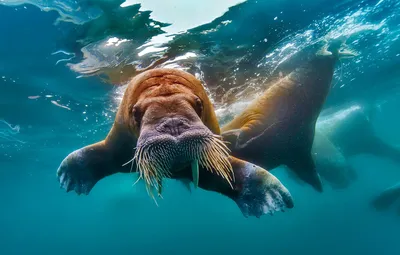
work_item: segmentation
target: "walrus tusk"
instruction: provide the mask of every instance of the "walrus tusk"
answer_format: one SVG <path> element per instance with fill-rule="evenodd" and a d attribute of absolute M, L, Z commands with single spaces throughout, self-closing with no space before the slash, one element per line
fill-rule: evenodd
<path fill-rule="evenodd" d="M 193 160 L 191 164 L 192 176 L 193 182 L 196 189 L 198 187 L 199 177 L 199 167 L 198 160 Z"/>

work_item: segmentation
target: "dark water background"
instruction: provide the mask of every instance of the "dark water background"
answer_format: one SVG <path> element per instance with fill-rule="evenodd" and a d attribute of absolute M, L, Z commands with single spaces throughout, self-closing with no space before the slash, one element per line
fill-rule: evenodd
<path fill-rule="evenodd" d="M 2 203 L 0 214 L 0 254 L 266 254 L 400 254 L 399 217 L 395 211 L 377 212 L 369 204 L 371 198 L 386 187 L 400 181 L 399 165 L 386 159 L 368 155 L 359 155 L 349 160 L 360 175 L 356 182 L 344 190 L 333 190 L 327 187 L 322 195 L 288 177 L 283 168 L 273 172 L 290 190 L 295 200 L 295 209 L 262 218 L 244 218 L 235 203 L 215 193 L 199 190 L 189 193 L 180 183 L 170 180 L 158 208 L 149 198 L 142 184 L 132 186 L 135 176 L 119 174 L 98 182 L 89 196 L 78 196 L 59 189 L 55 173 L 62 159 L 71 151 L 104 138 L 110 127 L 124 86 L 116 87 L 94 76 L 86 77 L 83 72 L 96 70 L 100 72 L 110 67 L 129 65 L 143 67 L 166 54 L 168 61 L 161 66 L 180 68 L 190 71 L 205 82 L 218 111 L 222 114 L 233 103 L 247 98 L 239 93 L 245 86 L 257 92 L 259 84 L 280 71 L 285 64 L 302 62 L 300 55 L 323 38 L 334 38 L 345 35 L 350 36 L 348 45 L 360 54 L 357 58 L 342 61 L 336 69 L 333 89 L 326 103 L 326 108 L 340 108 L 351 102 L 371 105 L 377 110 L 372 121 L 376 133 L 385 141 L 395 146 L 400 146 L 399 128 L 400 42 L 400 2 L 393 0 L 371 1 L 332 1 L 323 0 L 293 1 L 248 1 L 232 6 L 219 16 L 178 33 L 168 21 L 152 19 L 151 13 L 136 5 L 123 8 L 118 6 L 124 1 L 30 1 L 33 5 L 18 1 L 0 1 L 0 196 Z M 130 40 L 114 47 L 106 47 L 107 40 L 114 37 Z M 138 53 L 151 46 L 154 51 L 144 55 Z M 185 15 L 189 17 L 194 10 L 189 8 Z M 44 7 L 52 7 L 56 10 L 44 11 Z M 205 2 L 211 9 L 213 2 Z"/>

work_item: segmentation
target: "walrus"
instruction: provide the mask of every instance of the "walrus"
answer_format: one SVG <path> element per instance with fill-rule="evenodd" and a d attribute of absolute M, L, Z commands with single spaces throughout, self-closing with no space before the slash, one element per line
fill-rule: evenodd
<path fill-rule="evenodd" d="M 314 137 L 316 121 L 321 111 L 330 89 L 336 62 L 340 59 L 352 57 L 357 53 L 344 49 L 344 41 L 335 42 L 330 44 L 326 43 L 311 59 L 295 69 L 289 74 L 269 86 L 263 94 L 248 105 L 245 110 L 238 115 L 221 129 L 223 138 L 229 142 L 229 148 L 234 156 L 253 163 L 267 169 L 271 170 L 281 165 L 286 165 L 302 180 L 310 185 L 319 192 L 323 192 L 323 186 L 315 165 L 311 152 Z"/>
<path fill-rule="evenodd" d="M 397 203 L 397 208 L 398 206 L 397 212 L 400 217 L 400 182 L 384 190 L 378 195 L 372 199 L 371 205 L 377 210 L 380 211 L 389 209 L 392 205 Z"/>
<path fill-rule="evenodd" d="M 318 171 L 324 179 L 328 181 L 334 188 L 346 188 L 357 178 L 357 174 L 348 161 L 349 157 L 362 154 L 369 154 L 390 159 L 394 162 L 400 163 L 400 151 L 392 146 L 386 143 L 379 138 L 373 128 L 372 123 L 373 118 L 376 107 L 372 104 L 365 104 L 353 103 L 339 110 L 325 114 L 321 114 L 317 121 L 315 138 L 312 150 L 312 153 L 317 165 Z"/>
<path fill-rule="evenodd" d="M 322 178 L 328 184 L 335 189 L 341 189 L 349 187 L 353 181 L 357 179 L 358 174 L 348 161 L 349 157 L 362 154 L 369 154 L 387 158 L 395 162 L 400 163 L 400 150 L 386 143 L 379 138 L 373 130 L 372 123 L 375 106 L 368 104 L 352 103 L 344 106 L 323 110 L 317 119 L 311 154 L 316 166 L 317 171 Z M 217 111 L 217 115 L 221 123 L 228 122 L 247 107 L 249 102 L 238 102 L 221 111 Z"/>
<path fill-rule="evenodd" d="M 234 200 L 241 210 L 244 216 L 260 216 L 293 207 L 293 200 L 287 188 L 271 173 L 253 163 L 231 156 L 228 148 L 220 135 L 220 128 L 212 105 L 201 82 L 192 75 L 182 70 L 161 68 L 148 70 L 134 77 L 128 85 L 118 109 L 112 128 L 105 139 L 72 152 L 60 163 L 57 173 L 60 186 L 68 192 L 73 190 L 78 194 L 88 194 L 97 182 L 106 177 L 118 172 L 125 173 L 135 172 L 139 174 L 139 180 L 143 180 L 150 195 L 154 198 L 154 191 L 161 196 L 163 178 L 170 178 L 193 182 L 195 187 L 217 192 Z"/>

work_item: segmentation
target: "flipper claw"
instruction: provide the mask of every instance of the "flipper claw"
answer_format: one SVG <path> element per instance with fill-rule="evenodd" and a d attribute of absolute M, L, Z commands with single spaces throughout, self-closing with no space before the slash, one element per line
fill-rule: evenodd
<path fill-rule="evenodd" d="M 60 188 L 65 189 L 66 192 L 75 191 L 78 195 L 83 194 L 87 195 L 93 187 L 98 181 L 94 176 L 93 171 L 97 170 L 89 167 L 86 160 L 90 160 L 90 157 L 83 152 L 84 148 L 70 153 L 62 162 L 60 166 L 57 171 L 57 176 L 60 184 Z"/>
<path fill-rule="evenodd" d="M 276 177 L 260 167 L 254 166 L 253 169 L 248 169 L 249 172 L 245 179 L 245 183 L 243 184 L 243 188 L 236 202 L 240 208 L 245 217 L 254 216 L 258 218 L 265 214 L 274 215 L 275 212 L 282 211 L 287 208 L 294 208 L 293 200 L 288 190 L 280 182 Z"/>

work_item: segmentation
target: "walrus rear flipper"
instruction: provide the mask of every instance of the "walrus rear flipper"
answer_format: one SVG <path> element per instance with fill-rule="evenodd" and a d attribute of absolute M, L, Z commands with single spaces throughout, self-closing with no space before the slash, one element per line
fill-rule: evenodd
<path fill-rule="evenodd" d="M 296 173 L 299 177 L 301 179 L 312 186 L 315 189 L 320 192 L 323 192 L 323 186 L 319 175 L 316 169 L 316 167 L 313 159 L 310 153 L 301 154 L 297 154 L 293 153 L 293 157 L 291 161 L 287 163 L 287 166 Z"/>
<path fill-rule="evenodd" d="M 200 174 L 199 185 L 202 189 L 218 192 L 233 199 L 239 207 L 245 217 L 252 216 L 256 216 L 257 218 L 265 214 L 272 214 L 277 211 L 283 211 L 287 208 L 293 208 L 293 200 L 287 188 L 274 176 L 263 168 L 248 162 L 230 156 L 230 162 L 234 171 L 235 179 L 233 183 L 232 182 L 233 188 L 229 185 L 227 181 L 221 177 L 208 171 L 204 171 Z"/>
<path fill-rule="evenodd" d="M 378 156 L 387 158 L 397 163 L 400 163 L 400 150 L 391 146 L 391 145 L 387 144 L 374 134 L 372 134 L 368 137 L 365 137 L 364 144 L 360 144 L 360 151 L 366 153 L 370 153 L 370 154 Z"/>
<path fill-rule="evenodd" d="M 385 190 L 372 200 L 372 205 L 375 209 L 380 210 L 385 210 L 387 209 L 398 200 L 400 200 L 400 183 L 388 188 Z"/>
<path fill-rule="evenodd" d="M 60 187 L 63 188 L 68 192 L 74 189 L 77 194 L 88 194 L 97 182 L 101 179 L 116 172 L 116 169 L 112 162 L 112 154 L 105 145 L 103 141 L 79 149 L 69 154 L 61 163 L 57 171 L 57 175 L 60 183 Z"/>

